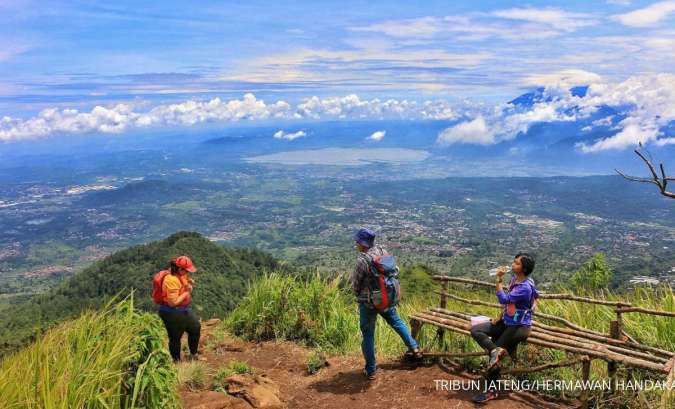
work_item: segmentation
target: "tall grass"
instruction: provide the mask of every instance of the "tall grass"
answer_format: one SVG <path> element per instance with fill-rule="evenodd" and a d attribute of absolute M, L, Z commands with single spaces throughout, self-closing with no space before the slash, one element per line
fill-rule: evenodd
<path fill-rule="evenodd" d="M 98 312 L 86 312 L 77 319 L 65 323 L 49 331 L 40 339 L 21 351 L 4 359 L 0 366 L 0 405 L 3 409 L 18 408 L 68 409 L 73 408 L 179 408 L 179 402 L 176 392 L 176 373 L 170 357 L 164 346 L 164 331 L 161 321 L 154 315 L 138 312 L 133 305 L 133 297 L 116 304 L 110 304 Z"/>
<path fill-rule="evenodd" d="M 354 298 L 339 279 L 329 279 L 318 276 L 306 279 L 268 273 L 252 284 L 247 295 L 224 322 L 229 331 L 245 338 L 259 340 L 282 339 L 295 341 L 333 353 L 355 353 L 360 351 L 360 339 L 358 309 Z M 587 328 L 608 332 L 609 322 L 616 318 L 613 310 L 607 307 L 562 300 L 544 300 L 538 305 L 541 311 L 567 319 Z M 675 319 L 636 313 L 624 314 L 623 320 L 626 331 L 640 342 L 675 351 Z M 632 292 L 620 295 L 605 293 L 599 296 L 613 300 L 621 299 L 646 308 L 675 311 L 675 296 L 670 286 L 658 289 L 637 289 Z M 406 348 L 396 333 L 379 319 L 376 331 L 376 348 L 380 357 L 398 355 Z M 525 344 L 519 350 L 519 365 L 528 366 L 566 359 L 566 353 Z M 410 314 L 438 305 L 438 297 L 431 294 L 412 293 L 398 308 L 399 313 L 406 322 Z M 469 337 L 447 331 L 441 350 L 464 351 L 480 351 L 480 347 Z M 580 370 L 576 368 L 563 368 L 526 376 L 532 380 L 550 377 L 565 380 L 580 380 Z M 499 311 L 489 307 L 473 306 L 449 299 L 447 309 L 494 317 Z M 495 292 L 452 287 L 451 292 L 462 297 L 495 302 Z M 658 392 L 629 397 L 624 407 L 646 407 L 631 402 L 658 402 L 660 396 Z M 435 328 L 425 325 L 417 338 L 420 345 L 428 347 L 434 345 Z M 606 378 L 606 364 L 595 360 L 592 366 L 592 378 Z M 462 362 L 470 369 L 482 369 L 484 358 L 467 358 Z M 631 375 L 638 378 L 654 375 L 635 371 Z"/>
<path fill-rule="evenodd" d="M 270 273 L 257 280 L 250 288 L 248 293 L 233 312 L 225 319 L 225 324 L 233 334 L 249 339 L 260 340 L 282 339 L 295 341 L 333 353 L 345 353 L 360 350 L 360 340 L 358 308 L 353 298 L 342 284 L 339 278 L 329 279 L 317 275 L 309 279 Z M 404 346 L 397 334 L 382 325 L 378 325 L 376 332 L 376 347 L 381 354 L 399 353 Z M 426 303 L 421 299 L 413 299 L 398 308 L 398 312 L 406 322 L 409 314 L 424 307 Z M 423 331 L 422 337 L 428 338 L 432 331 Z"/>

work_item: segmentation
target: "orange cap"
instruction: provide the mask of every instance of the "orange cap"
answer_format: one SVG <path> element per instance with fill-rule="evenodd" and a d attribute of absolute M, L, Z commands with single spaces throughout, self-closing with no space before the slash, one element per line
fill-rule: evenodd
<path fill-rule="evenodd" d="M 178 267 L 186 270 L 189 272 L 193 273 L 197 271 L 197 270 L 190 258 L 186 256 L 178 256 L 174 261 L 174 262 Z"/>

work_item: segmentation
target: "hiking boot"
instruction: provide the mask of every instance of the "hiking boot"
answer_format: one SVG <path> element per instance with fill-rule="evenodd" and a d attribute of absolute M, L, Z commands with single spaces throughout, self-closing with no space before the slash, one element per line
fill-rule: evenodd
<path fill-rule="evenodd" d="M 376 371 L 369 373 L 364 369 L 363 373 L 369 381 L 372 381 L 376 379 Z"/>
<path fill-rule="evenodd" d="M 497 391 L 492 390 L 488 390 L 488 391 L 476 395 L 472 398 L 473 402 L 478 403 L 486 403 L 486 402 L 497 398 L 499 396 L 498 395 Z"/>
<path fill-rule="evenodd" d="M 190 354 L 187 359 L 189 361 L 202 361 L 204 362 L 208 360 L 203 356 L 200 354 Z"/>
<path fill-rule="evenodd" d="M 500 347 L 497 347 L 490 352 L 490 355 L 487 369 L 491 369 L 497 366 L 502 357 L 506 354 L 506 350 Z"/>
<path fill-rule="evenodd" d="M 412 350 L 408 350 L 404 355 L 404 358 L 408 361 L 418 361 L 422 360 L 424 356 L 422 351 L 418 348 L 416 348 Z"/>

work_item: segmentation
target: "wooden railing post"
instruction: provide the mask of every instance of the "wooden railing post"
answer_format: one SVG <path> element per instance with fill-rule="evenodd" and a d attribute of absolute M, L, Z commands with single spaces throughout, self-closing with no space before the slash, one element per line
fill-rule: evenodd
<path fill-rule="evenodd" d="M 615 392 L 616 388 L 616 381 L 617 363 L 613 361 L 609 361 L 607 364 L 607 371 L 610 384 L 612 392 Z M 619 320 L 615 320 L 610 322 L 610 326 L 609 337 L 615 339 L 621 339 L 621 326 Z"/>
<path fill-rule="evenodd" d="M 584 357 L 586 358 L 582 363 L 582 378 L 584 387 L 581 392 L 580 398 L 581 404 L 580 409 L 588 409 L 588 402 L 590 390 L 587 383 L 590 378 L 591 360 L 589 357 Z"/>
<path fill-rule="evenodd" d="M 447 309 L 447 296 L 449 288 L 449 281 L 443 279 L 442 284 L 442 289 L 440 299 L 440 309 Z M 442 347 L 444 343 L 444 328 L 439 327 L 437 331 L 437 338 L 440 346 Z"/>
<path fill-rule="evenodd" d="M 421 328 L 422 324 L 421 322 L 415 319 L 411 319 L 410 321 L 411 329 L 411 336 L 416 340 L 418 339 L 418 335 Z"/>

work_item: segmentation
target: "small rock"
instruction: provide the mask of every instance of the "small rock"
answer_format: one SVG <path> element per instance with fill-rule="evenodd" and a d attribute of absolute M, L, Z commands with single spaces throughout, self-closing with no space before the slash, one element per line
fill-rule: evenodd
<path fill-rule="evenodd" d="M 255 376 L 251 378 L 241 375 L 232 375 L 226 379 L 227 385 L 227 392 L 232 395 L 242 398 L 255 408 L 264 409 L 280 409 L 285 407 L 278 396 L 280 391 L 278 385 L 269 379 L 261 376 Z"/>

